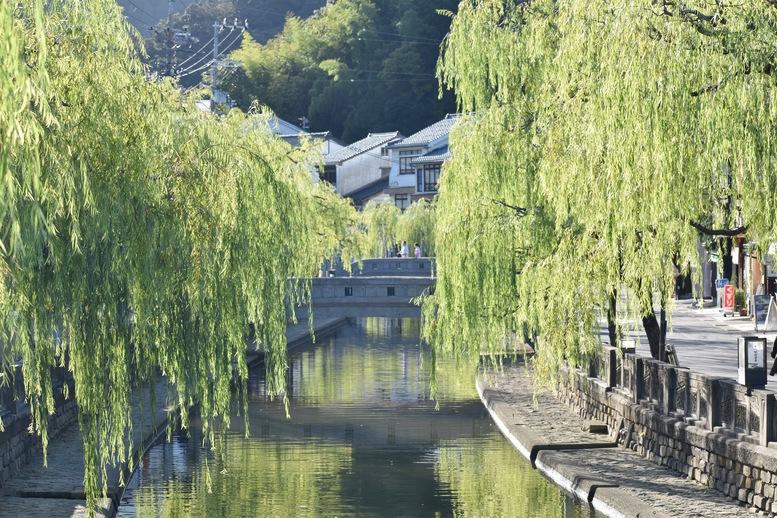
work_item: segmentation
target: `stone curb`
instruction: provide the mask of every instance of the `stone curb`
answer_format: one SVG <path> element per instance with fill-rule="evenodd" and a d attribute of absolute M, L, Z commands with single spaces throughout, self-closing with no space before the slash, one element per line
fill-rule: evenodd
<path fill-rule="evenodd" d="M 561 458 L 553 451 L 614 448 L 618 445 L 610 441 L 576 444 L 550 443 L 528 426 L 520 423 L 521 419 L 515 413 L 513 408 L 504 400 L 498 391 L 485 387 L 478 377 L 476 387 L 481 399 L 500 431 L 532 465 L 557 485 L 580 500 L 588 503 L 597 511 L 612 518 L 641 517 L 670 518 L 670 516 L 654 509 L 650 504 L 623 490 L 617 484 L 589 472 Z"/>

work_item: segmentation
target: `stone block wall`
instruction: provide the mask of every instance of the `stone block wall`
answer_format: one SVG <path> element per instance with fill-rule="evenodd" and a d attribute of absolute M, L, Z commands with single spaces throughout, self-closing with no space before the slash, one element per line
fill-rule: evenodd
<path fill-rule="evenodd" d="M 777 513 L 777 445 L 773 443 L 763 446 L 718 428 L 708 430 L 693 419 L 677 415 L 666 415 L 653 402 L 643 401 L 635 403 L 630 395 L 608 386 L 602 379 L 588 376 L 584 371 L 563 374 L 556 388 L 556 395 L 583 418 L 599 420 L 607 424 L 609 429 L 617 434 L 618 444 L 635 452 L 641 456 L 684 475 L 705 486 L 714 488 L 731 498 L 769 513 Z"/>
<path fill-rule="evenodd" d="M 7 411 L 1 415 L 4 431 L 0 432 L 0 489 L 4 486 L 22 466 L 41 450 L 42 446 L 41 436 L 29 430 L 31 422 L 29 408 L 26 404 L 19 404 L 14 407 L 15 413 Z M 55 397 L 56 413 L 48 417 L 48 436 L 50 441 L 68 426 L 77 420 L 77 406 L 73 397 L 66 400 L 59 389 Z M 74 394 L 71 380 L 70 394 Z"/>

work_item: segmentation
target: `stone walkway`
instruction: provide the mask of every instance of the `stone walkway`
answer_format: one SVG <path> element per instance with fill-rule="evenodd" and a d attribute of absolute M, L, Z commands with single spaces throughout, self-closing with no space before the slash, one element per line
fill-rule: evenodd
<path fill-rule="evenodd" d="M 759 513 L 742 506 L 713 489 L 705 488 L 686 478 L 641 457 L 632 451 L 616 447 L 613 437 L 582 432 L 583 420 L 546 390 L 540 390 L 535 394 L 533 381 L 523 363 L 504 367 L 502 373 L 481 375 L 478 380 L 478 391 L 502 432 L 535 467 L 557 484 L 583 501 L 590 501 L 595 510 L 607 516 L 668 518 L 717 517 L 752 517 Z"/>
<path fill-rule="evenodd" d="M 83 443 L 77 423 L 73 423 L 50 443 L 48 449 L 48 466 L 43 466 L 43 453 L 39 452 L 5 485 L 0 493 L 0 515 L 11 517 L 85 517 L 89 514 L 85 504 Z M 167 391 L 167 379 L 161 379 L 154 387 L 159 408 L 152 416 L 148 403 L 149 398 L 148 389 L 134 391 L 132 397 L 133 440 L 136 447 L 149 445 L 166 429 L 168 412 L 164 407 Z M 126 465 L 108 468 L 108 497 L 100 500 L 97 516 L 111 517 L 115 514 L 115 503 L 120 496 L 121 490 L 119 486 L 120 470 L 126 469 Z M 144 412 L 140 411 L 141 401 L 144 402 Z"/>

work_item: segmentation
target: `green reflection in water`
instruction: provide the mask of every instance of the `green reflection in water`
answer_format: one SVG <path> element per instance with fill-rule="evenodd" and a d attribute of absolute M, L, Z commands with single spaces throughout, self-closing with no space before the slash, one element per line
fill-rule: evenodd
<path fill-rule="evenodd" d="M 283 517 L 324 516 L 567 516 L 563 494 L 536 472 L 495 429 L 474 389 L 475 365 L 459 365 L 443 360 L 438 361 L 439 406 L 429 399 L 429 350 L 419 345 L 418 320 L 362 319 L 350 325 L 334 337 L 290 353 L 289 393 L 291 400 L 291 419 L 287 419 L 281 402 L 266 399 L 261 374 L 252 377 L 249 404 L 250 437 L 245 438 L 241 419 L 235 419 L 219 454 L 199 448 L 202 438 L 175 436 L 172 442 L 154 447 L 145 458 L 120 509 L 119 516 L 262 516 Z M 207 477 L 211 476 L 211 493 L 208 489 Z"/>

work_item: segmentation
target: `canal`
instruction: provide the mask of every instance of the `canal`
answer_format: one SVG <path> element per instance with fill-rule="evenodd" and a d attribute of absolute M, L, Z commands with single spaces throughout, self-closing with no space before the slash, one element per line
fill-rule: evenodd
<path fill-rule="evenodd" d="M 440 516 L 593 517 L 587 505 L 580 506 L 531 468 L 491 421 L 474 388 L 474 369 L 438 359 L 437 375 L 438 401 L 430 399 L 429 349 L 419 344 L 419 319 L 356 318 L 332 336 L 290 352 L 290 372 L 288 386 L 290 418 L 286 417 L 282 400 L 267 398 L 262 369 L 252 371 L 249 386 L 249 437 L 245 437 L 242 417 L 235 417 L 220 452 L 203 448 L 198 422 L 193 422 L 191 435 L 176 432 L 170 441 L 150 448 L 129 483 L 117 516 L 290 517 Z"/>

